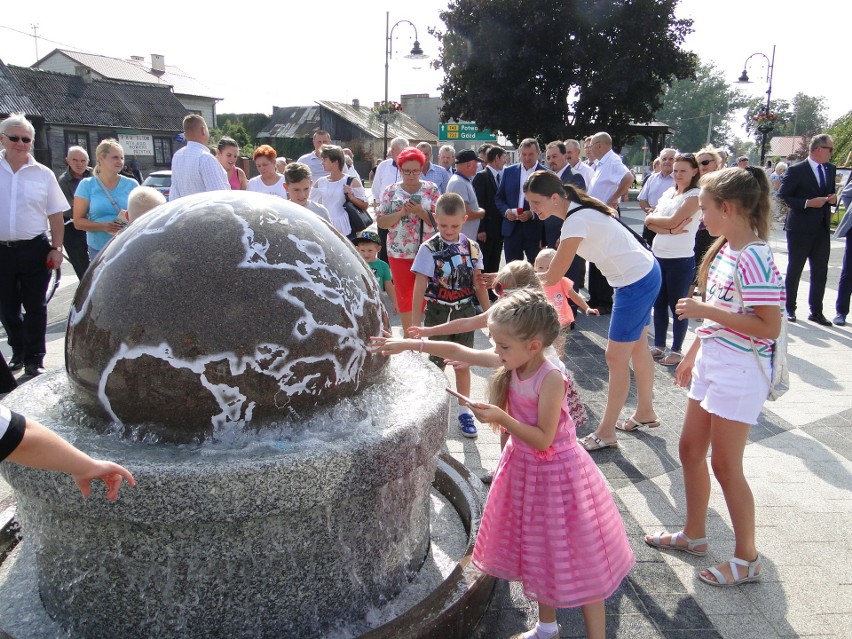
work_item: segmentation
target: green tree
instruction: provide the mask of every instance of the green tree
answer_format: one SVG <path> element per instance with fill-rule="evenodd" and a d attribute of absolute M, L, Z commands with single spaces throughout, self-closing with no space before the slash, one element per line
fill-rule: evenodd
<path fill-rule="evenodd" d="M 732 142 L 734 137 L 731 130 L 731 117 L 734 111 L 746 106 L 744 96 L 736 89 L 732 89 L 724 73 L 710 64 L 699 64 L 694 79 L 685 79 L 674 82 L 665 94 L 662 107 L 656 114 L 655 119 L 670 125 L 677 132 L 667 140 L 667 145 L 683 150 L 696 151 L 706 144 L 710 127 L 710 143 L 716 147 L 729 146 Z"/>
<path fill-rule="evenodd" d="M 746 110 L 743 127 L 759 144 L 762 138 L 762 133 L 757 130 L 757 124 L 756 119 L 760 114 L 764 114 L 766 110 L 766 101 L 759 97 L 757 97 L 746 100 Z M 777 116 L 775 127 L 767 136 L 767 149 L 769 140 L 776 135 L 779 135 L 778 130 L 789 122 L 792 122 L 793 116 L 790 106 L 790 103 L 786 100 L 777 99 L 770 101 L 769 112 Z"/>
<path fill-rule="evenodd" d="M 216 121 L 221 128 L 224 124 L 229 123 L 242 126 L 248 136 L 248 142 L 255 143 L 258 133 L 266 127 L 270 121 L 270 116 L 262 113 L 246 114 L 227 114 L 219 114 Z"/>
<path fill-rule="evenodd" d="M 442 118 L 475 121 L 481 127 L 500 131 L 516 143 L 526 136 L 544 140 L 561 139 L 605 130 L 613 136 L 616 148 L 628 140 L 628 123 L 650 121 L 661 105 L 663 89 L 677 79 L 692 77 L 697 57 L 679 48 L 690 31 L 692 20 L 676 19 L 673 12 L 678 0 L 592 0 L 582 3 L 541 0 L 451 0 L 448 9 L 440 14 L 447 32 L 432 31 L 443 45 L 435 66 L 444 70 Z"/>
<path fill-rule="evenodd" d="M 828 128 L 827 131 L 833 138 L 835 148 L 832 159 L 838 166 L 852 166 L 852 110 L 848 113 L 832 123 Z"/>
<path fill-rule="evenodd" d="M 809 139 L 815 135 L 825 131 L 828 124 L 827 111 L 824 97 L 809 96 L 800 92 L 794 96 L 791 106 L 791 119 L 783 122 L 772 132 L 776 136 L 804 136 Z"/>

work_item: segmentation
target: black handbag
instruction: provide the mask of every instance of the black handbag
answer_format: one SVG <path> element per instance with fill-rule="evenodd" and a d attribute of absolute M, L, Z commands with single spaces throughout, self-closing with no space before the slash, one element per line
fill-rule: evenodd
<path fill-rule="evenodd" d="M 347 212 L 352 234 L 357 234 L 373 224 L 373 220 L 367 211 L 361 209 L 353 202 L 347 196 L 343 205 L 344 210 Z M 345 184 L 350 185 L 354 178 L 350 176 Z"/>

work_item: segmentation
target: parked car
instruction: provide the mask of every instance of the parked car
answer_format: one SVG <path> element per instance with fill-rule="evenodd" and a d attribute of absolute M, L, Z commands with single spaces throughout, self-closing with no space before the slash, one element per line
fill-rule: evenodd
<path fill-rule="evenodd" d="M 160 170 L 151 172 L 141 185 L 154 188 L 168 198 L 171 186 L 172 176 L 172 170 Z"/>

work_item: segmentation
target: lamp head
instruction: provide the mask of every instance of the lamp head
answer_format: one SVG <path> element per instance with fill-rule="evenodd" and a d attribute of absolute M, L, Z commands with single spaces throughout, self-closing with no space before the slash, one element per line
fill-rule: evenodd
<path fill-rule="evenodd" d="M 419 41 L 415 40 L 414 45 L 409 55 L 405 56 L 406 58 L 411 59 L 424 59 L 428 57 L 424 52 L 420 45 Z"/>
<path fill-rule="evenodd" d="M 750 81 L 745 68 L 742 73 L 737 82 L 740 83 L 749 83 Z"/>

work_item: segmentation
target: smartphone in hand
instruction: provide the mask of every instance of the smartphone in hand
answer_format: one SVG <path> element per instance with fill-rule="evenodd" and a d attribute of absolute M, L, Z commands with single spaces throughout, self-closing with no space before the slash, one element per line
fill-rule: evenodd
<path fill-rule="evenodd" d="M 466 396 L 459 393 L 451 388 L 447 387 L 444 389 L 450 394 L 456 397 L 464 403 L 470 405 L 478 405 L 478 402 L 475 401 Z"/>

